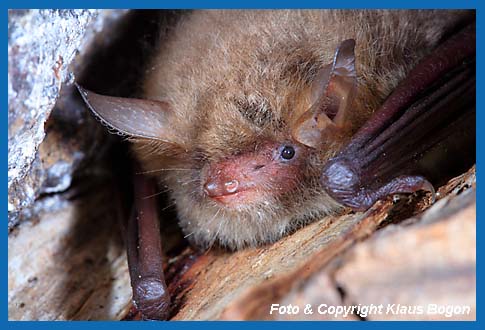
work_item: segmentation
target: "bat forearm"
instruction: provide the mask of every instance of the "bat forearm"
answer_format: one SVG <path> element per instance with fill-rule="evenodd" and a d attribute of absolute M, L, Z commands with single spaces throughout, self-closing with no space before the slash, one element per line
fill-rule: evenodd
<path fill-rule="evenodd" d="M 158 217 L 157 213 L 156 200 L 153 196 L 155 193 L 155 186 L 153 182 L 140 174 L 134 174 L 134 197 L 135 201 L 133 211 L 129 221 L 127 236 L 127 249 L 134 304 L 146 319 L 167 319 L 170 305 L 170 298 L 167 289 L 163 272 L 162 259 L 162 251 Z"/>

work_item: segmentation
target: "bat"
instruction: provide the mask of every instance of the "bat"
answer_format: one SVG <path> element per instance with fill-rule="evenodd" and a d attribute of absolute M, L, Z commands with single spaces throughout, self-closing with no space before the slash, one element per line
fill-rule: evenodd
<path fill-rule="evenodd" d="M 100 95 L 77 86 L 89 109 L 106 125 L 129 139 L 133 144 L 133 151 L 144 172 L 154 176 L 160 185 L 166 185 L 175 204 L 181 228 L 194 245 L 204 248 L 217 244 L 229 249 L 238 249 L 276 241 L 291 230 L 325 215 L 338 213 L 346 206 L 363 211 L 379 200 L 391 194 L 434 189 L 428 178 L 441 171 L 437 164 L 450 163 L 457 156 L 449 150 L 466 151 L 462 157 L 473 155 L 473 134 L 455 134 L 474 126 L 475 73 L 474 68 L 475 40 L 474 13 L 467 11 L 311 11 L 194 11 L 177 24 L 169 40 L 162 45 L 147 69 L 142 98 L 123 98 Z M 129 264 L 135 303 L 146 319 L 165 319 L 168 314 L 169 299 L 160 262 L 162 254 L 154 203 L 142 199 L 135 203 L 135 211 L 130 221 L 127 240 Z M 150 196 L 156 190 L 150 179 L 138 177 L 135 181 L 135 195 Z"/>

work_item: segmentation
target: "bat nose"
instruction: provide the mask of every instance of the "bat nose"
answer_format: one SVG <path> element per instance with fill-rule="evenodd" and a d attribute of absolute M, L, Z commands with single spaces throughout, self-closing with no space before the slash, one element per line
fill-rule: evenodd
<path fill-rule="evenodd" d="M 267 165 L 271 163 L 271 156 L 269 151 L 254 153 L 254 152 L 238 155 L 209 164 L 203 171 L 203 183 L 202 190 L 205 195 L 220 202 L 226 201 L 234 197 L 240 201 L 248 196 L 255 196 L 254 194 L 257 189 L 259 182 L 264 181 L 265 175 L 263 168 L 267 168 Z"/>
<path fill-rule="evenodd" d="M 217 179 L 213 180 L 208 180 L 204 185 L 204 191 L 208 197 L 215 197 L 233 194 L 238 192 L 239 185 L 239 181 L 235 179 L 224 179 L 220 180 Z"/>

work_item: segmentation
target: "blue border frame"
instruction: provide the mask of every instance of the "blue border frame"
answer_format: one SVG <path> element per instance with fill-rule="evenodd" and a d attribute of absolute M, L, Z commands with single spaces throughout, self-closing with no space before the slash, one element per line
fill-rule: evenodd
<path fill-rule="evenodd" d="M 139 0 L 141 1 L 125 0 L 96 1 L 90 0 L 82 1 L 78 0 L 70 1 L 48 0 L 50 1 L 8 0 L 2 6 L 19 9 L 38 8 L 129 8 L 143 9 L 164 8 L 477 8 L 479 0 L 464 0 L 460 1 L 452 0 L 422 0 L 424 1 L 412 0 L 407 1 L 399 0 L 392 1 L 386 0 L 368 0 L 364 1 L 352 0 L 332 0 L 321 1 L 311 0 L 289 1 L 265 0 L 261 1 L 251 0 L 242 3 L 234 1 L 208 0 L 199 1 L 195 0 L 187 0 L 177 1 L 171 0 L 167 1 Z"/>
<path fill-rule="evenodd" d="M 60 1 L 5 0 L 0 2 L 2 26 L 3 51 L 2 68 L 3 75 L 1 92 L 4 105 L 4 111 L 1 119 L 4 130 L 1 141 L 3 162 L 7 168 L 8 161 L 8 148 L 7 144 L 8 118 L 7 74 L 8 70 L 7 40 L 8 34 L 8 9 L 47 8 L 135 8 L 139 9 L 152 8 L 473 8 L 477 9 L 477 59 L 483 58 L 483 39 L 482 6 L 478 0 L 420 0 L 395 1 L 373 0 L 359 1 L 355 0 L 325 1 L 307 0 L 291 1 L 262 1 L 250 0 L 242 3 L 212 0 L 197 1 L 189 0 L 160 2 L 145 0 L 129 1 L 125 0 L 97 1 L 88 0 Z M 1 305 L 1 326 L 12 328 L 27 328 L 54 329 L 68 327 L 89 327 L 98 329 L 135 327 L 151 328 L 158 327 L 184 329 L 207 328 L 212 330 L 241 327 L 259 328 L 277 325 L 280 330 L 289 329 L 293 330 L 296 326 L 307 329 L 323 326 L 327 327 L 352 328 L 356 326 L 366 328 L 386 328 L 390 326 L 400 328 L 419 326 L 425 328 L 443 329 L 460 328 L 476 328 L 485 326 L 481 314 L 483 308 L 481 299 L 482 285 L 479 280 L 481 272 L 481 263 L 478 259 L 482 256 L 481 250 L 483 245 L 479 236 L 477 240 L 477 322 L 471 322 L 399 322 L 327 322 L 323 323 L 309 322 L 280 322 L 276 324 L 272 322 L 168 322 L 162 323 L 156 322 L 89 322 L 85 321 L 73 322 L 30 322 L 8 321 L 8 306 L 7 295 L 8 291 L 7 266 L 8 255 L 6 230 L 3 238 L 4 248 L 1 252 L 4 261 L 4 270 L 2 274 L 2 290 L 5 298 Z M 483 98 L 480 92 L 483 88 L 482 78 L 483 68 L 482 61 L 477 60 L 477 104 L 479 109 L 483 103 Z M 477 169 L 482 167 L 481 141 L 484 136 L 485 132 L 477 129 Z M 2 195 L 2 213 L 7 215 L 7 170 L 2 178 L 4 189 Z M 477 236 L 482 233 L 484 224 L 479 219 L 483 209 L 481 205 L 477 202 Z M 485 114 L 478 110 L 477 117 L 477 128 L 483 123 Z M 482 190 L 477 186 L 477 200 L 482 202 Z M 478 172 L 477 181 L 481 180 Z M 8 223 L 5 217 L 4 224 Z"/>

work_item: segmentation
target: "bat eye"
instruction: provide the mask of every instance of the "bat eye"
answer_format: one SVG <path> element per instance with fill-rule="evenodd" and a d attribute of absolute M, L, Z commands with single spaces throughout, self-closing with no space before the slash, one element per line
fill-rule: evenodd
<path fill-rule="evenodd" d="M 284 146 L 281 152 L 281 156 L 283 159 L 288 160 L 292 159 L 295 155 L 295 149 L 291 146 Z"/>

